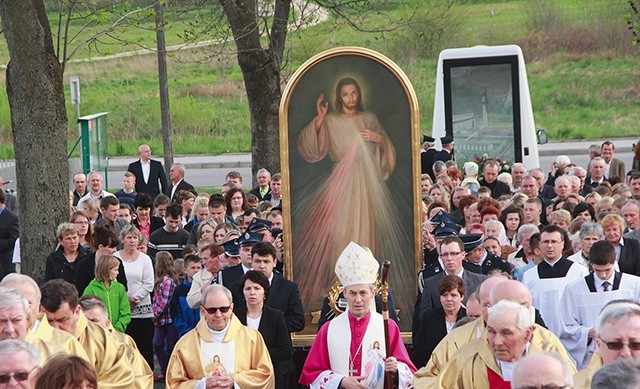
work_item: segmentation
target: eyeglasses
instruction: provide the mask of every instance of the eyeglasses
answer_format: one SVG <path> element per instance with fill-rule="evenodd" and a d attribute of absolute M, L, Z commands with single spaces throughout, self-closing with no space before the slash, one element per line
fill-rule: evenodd
<path fill-rule="evenodd" d="M 228 312 L 231 307 L 232 306 L 220 307 L 210 307 L 208 308 L 203 306 L 203 309 L 209 314 L 215 314 L 218 310 L 223 314 Z"/>
<path fill-rule="evenodd" d="M 0 374 L 0 383 L 3 384 L 9 383 L 12 377 L 13 378 L 19 382 L 26 381 L 31 373 L 38 366 L 34 366 L 31 370 L 27 371 L 20 371 L 12 373 L 4 373 Z"/>
<path fill-rule="evenodd" d="M 569 387 L 569 385 L 565 385 L 561 386 L 552 384 L 551 385 L 533 386 L 524 386 L 516 388 L 517 389 L 564 389 Z"/>
<path fill-rule="evenodd" d="M 443 253 L 439 256 L 442 258 L 453 257 L 455 257 L 461 254 L 462 253 L 460 250 L 459 252 L 455 252 Z"/>
<path fill-rule="evenodd" d="M 607 342 L 602 339 L 601 339 L 604 344 L 606 345 L 609 350 L 613 350 L 618 351 L 622 349 L 624 345 L 627 345 L 630 350 L 635 351 L 639 351 L 640 349 L 640 342 L 635 341 L 633 342 L 626 343 L 619 341 L 617 341 Z"/>

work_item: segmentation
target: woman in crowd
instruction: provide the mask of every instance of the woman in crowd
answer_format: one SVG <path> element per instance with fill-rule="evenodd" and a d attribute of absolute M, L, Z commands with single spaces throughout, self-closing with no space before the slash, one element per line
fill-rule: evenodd
<path fill-rule="evenodd" d="M 89 219 L 92 224 L 96 222 L 100 214 L 99 211 L 100 200 L 98 199 L 91 198 L 82 203 L 82 210 Z"/>
<path fill-rule="evenodd" d="M 154 216 L 158 217 L 164 220 L 166 213 L 167 206 L 170 204 L 171 200 L 167 195 L 163 194 L 159 194 L 159 195 L 155 197 L 153 204 L 154 214 Z"/>
<path fill-rule="evenodd" d="M 235 230 L 235 227 L 229 223 L 225 222 L 222 222 L 215 227 L 213 233 L 213 239 L 215 243 L 219 245 L 225 242 L 224 238 L 229 231 Z"/>
<path fill-rule="evenodd" d="M 442 277 L 438 284 L 438 290 L 442 307 L 425 312 L 416 332 L 413 338 L 414 349 L 413 360 L 415 365 L 420 367 L 425 366 L 437 344 L 451 331 L 458 320 L 466 316 L 466 311 L 462 306 L 462 301 L 464 297 L 465 287 L 464 281 L 459 277 L 455 275 L 447 275 Z"/>
<path fill-rule="evenodd" d="M 49 359 L 38 374 L 35 383 L 35 389 L 98 389 L 97 376 L 94 367 L 80 357 L 63 354 L 57 354 Z"/>
<path fill-rule="evenodd" d="M 235 312 L 241 323 L 260 332 L 268 349 L 274 367 L 275 389 L 287 389 L 290 385 L 290 379 L 294 369 L 292 343 L 284 319 L 282 312 L 264 305 L 269 293 L 269 281 L 263 273 L 250 270 L 241 277 L 239 284 L 240 289 L 246 304 Z"/>
<path fill-rule="evenodd" d="M 506 237 L 510 245 L 514 247 L 518 247 L 519 243 L 517 240 L 517 231 L 519 227 L 523 224 L 524 218 L 524 213 L 522 208 L 515 206 L 507 206 L 501 213 L 499 220 L 503 225 L 505 229 Z"/>
<path fill-rule="evenodd" d="M 216 222 L 210 219 L 198 223 L 196 233 L 196 243 L 203 239 L 214 241 L 214 232 L 216 228 Z"/>
<path fill-rule="evenodd" d="M 619 247 L 619 255 L 617 255 L 617 262 L 620 272 L 640 276 L 640 264 L 637 259 L 640 258 L 640 243 L 637 239 L 623 237 L 624 225 L 624 220 L 619 214 L 609 214 L 604 217 L 600 223 L 604 233 L 605 240 L 615 247 Z"/>
<path fill-rule="evenodd" d="M 177 202 L 182 205 L 183 212 L 182 217 L 182 227 L 184 227 L 189 221 L 190 216 L 192 211 L 194 207 L 196 196 L 195 194 L 187 190 L 179 190 L 177 198 Z"/>
<path fill-rule="evenodd" d="M 134 225 L 126 225 L 121 232 L 120 238 L 125 248 L 113 254 L 123 262 L 128 288 L 127 294 L 131 310 L 131 322 L 127 328 L 126 333 L 133 338 L 140 352 L 153 370 L 153 324 L 152 320 L 153 316 L 151 304 L 151 294 L 154 283 L 154 271 L 151 258 L 137 249 L 144 237 Z"/>
<path fill-rule="evenodd" d="M 74 224 L 76 228 L 79 242 L 81 246 L 88 250 L 94 250 L 93 239 L 93 228 L 92 224 L 86 214 L 82 211 L 76 211 L 71 215 L 70 222 Z"/>
<path fill-rule="evenodd" d="M 116 278 L 119 272 L 120 261 L 115 257 L 111 255 L 105 255 L 96 261 L 95 272 L 95 277 L 84 290 L 83 295 L 92 295 L 97 297 L 105 304 L 109 320 L 113 326 L 115 330 L 124 333 L 131 320 L 131 308 L 127 296 L 126 288 L 121 284 L 117 282 Z"/>
<path fill-rule="evenodd" d="M 429 195 L 433 200 L 435 202 L 441 202 L 445 204 L 447 208 L 446 212 L 449 212 L 450 208 L 450 202 L 449 204 L 450 194 L 445 186 L 436 183 L 431 187 L 429 191 Z"/>
<path fill-rule="evenodd" d="M 45 282 L 54 279 L 62 279 L 73 284 L 76 276 L 76 265 L 89 254 L 89 251 L 81 246 L 79 242 L 77 230 L 75 224 L 69 223 L 61 223 L 57 229 L 58 247 L 47 257 L 45 267 Z"/>
<path fill-rule="evenodd" d="M 144 193 L 139 193 L 134 200 L 134 207 L 137 214 L 137 218 L 133 220 L 133 224 L 139 231 L 148 240 L 151 234 L 155 231 L 163 227 L 165 224 L 163 219 L 159 217 L 151 215 L 153 204 L 151 197 Z"/>
<path fill-rule="evenodd" d="M 246 196 L 244 192 L 239 188 L 232 188 L 225 194 L 225 198 L 227 210 L 227 215 L 231 216 L 235 220 L 238 216 L 242 215 L 245 210 L 248 209 L 248 205 L 246 201 Z"/>

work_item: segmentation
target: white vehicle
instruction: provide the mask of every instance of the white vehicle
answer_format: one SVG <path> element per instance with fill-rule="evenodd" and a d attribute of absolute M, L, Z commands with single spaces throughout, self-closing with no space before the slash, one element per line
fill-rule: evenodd
<path fill-rule="evenodd" d="M 432 134 L 439 148 L 440 138 L 448 135 L 453 137 L 455 144 L 455 155 L 459 166 L 484 155 L 510 163 L 523 162 L 527 168 L 539 167 L 538 136 L 542 144 L 546 143 L 546 132 L 542 129 L 538 134 L 535 127 L 523 53 L 518 45 L 507 45 L 505 46 L 478 46 L 470 48 L 447 49 L 440 53 L 438 64 Z"/>

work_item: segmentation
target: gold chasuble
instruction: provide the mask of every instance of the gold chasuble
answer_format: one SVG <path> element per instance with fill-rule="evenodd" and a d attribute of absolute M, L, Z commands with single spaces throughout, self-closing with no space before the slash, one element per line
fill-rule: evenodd
<path fill-rule="evenodd" d="M 438 376 L 447 363 L 457 351 L 472 341 L 479 338 L 486 339 L 486 328 L 482 317 L 453 330 L 442 339 L 436 347 L 426 365 L 417 371 L 414 376 L 414 387 L 423 389 L 426 388 L 439 388 L 439 381 Z"/>
<path fill-rule="evenodd" d="M 134 340 L 128 335 L 114 329 L 109 332 L 117 342 L 124 344 L 126 347 L 126 356 L 129 361 L 128 363 L 132 368 L 134 372 L 134 389 L 153 389 L 154 385 L 153 376 L 153 372 L 144 358 L 140 353 Z"/>
<path fill-rule="evenodd" d="M 242 389 L 274 389 L 275 381 L 272 364 L 268 351 L 259 332 L 242 325 L 236 316 L 232 315 L 226 333 L 222 342 L 214 342 L 205 320 L 201 319 L 195 328 L 179 339 L 170 358 L 166 374 L 167 388 L 193 388 L 197 382 L 209 375 L 205 370 L 218 371 L 223 374 L 231 374 L 235 383 Z M 212 356 L 203 361 L 203 355 Z"/>
<path fill-rule="evenodd" d="M 595 352 L 592 356 L 590 363 L 583 369 L 574 375 L 574 389 L 590 389 L 591 383 L 592 378 L 596 371 L 603 367 L 603 362 L 602 358 L 598 352 Z"/>
<path fill-rule="evenodd" d="M 451 389 L 458 388 L 471 388 L 478 389 L 489 388 L 488 371 L 496 373 L 498 377 L 502 377 L 501 371 L 493 355 L 486 339 L 482 338 L 471 342 L 455 353 L 439 375 L 439 387 Z M 572 373 L 576 373 L 573 362 L 556 336 L 541 326 L 534 324 L 534 330 L 529 345 L 527 355 L 545 351 L 558 353 L 571 368 Z M 424 387 L 413 384 L 416 389 Z"/>
<path fill-rule="evenodd" d="M 89 362 L 94 366 L 97 374 L 100 389 L 117 389 L 115 388 L 129 389 L 135 387 L 134 382 L 134 372 L 129 358 L 127 358 L 127 346 L 117 341 L 111 336 L 107 330 L 89 321 L 86 317 L 83 312 L 80 312 L 75 333 L 74 335 L 83 347 L 89 358 Z"/>
<path fill-rule="evenodd" d="M 71 334 L 53 327 L 49 324 L 45 315 L 43 315 L 33 333 L 33 328 L 29 330 L 25 340 L 33 345 L 39 351 L 43 363 L 54 354 L 62 352 L 72 355 L 77 356 L 89 361 L 89 359 L 83 347 Z"/>

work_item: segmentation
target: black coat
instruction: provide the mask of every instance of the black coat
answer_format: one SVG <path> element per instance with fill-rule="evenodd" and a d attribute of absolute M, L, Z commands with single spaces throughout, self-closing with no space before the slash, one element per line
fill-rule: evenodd
<path fill-rule="evenodd" d="M 78 255 L 73 263 L 68 262 L 64 255 L 64 248 L 61 246 L 50 254 L 46 259 L 45 272 L 45 282 L 54 279 L 62 279 L 70 283 L 75 284 L 76 268 L 81 262 L 85 260 L 87 256 L 91 255 L 90 251 L 79 245 Z"/>
<path fill-rule="evenodd" d="M 179 192 L 182 190 L 192 190 L 194 189 L 193 185 L 190 184 L 183 179 L 184 180 L 180 181 L 172 197 L 171 194 L 173 188 L 173 184 L 171 182 L 168 186 L 166 190 L 165 194 L 170 197 L 171 201 L 172 202 L 173 202 L 177 201 L 177 197 Z"/>
<path fill-rule="evenodd" d="M 150 170 L 148 183 L 145 183 L 143 175 L 141 161 L 138 160 L 128 165 L 128 171 L 132 172 L 136 177 L 135 190 L 138 193 L 147 193 L 153 200 L 159 193 L 164 193 L 167 189 L 167 179 L 161 161 L 150 160 Z"/>
<path fill-rule="evenodd" d="M 447 334 L 444 309 L 441 307 L 425 312 L 420 322 L 416 331 L 413 335 L 414 342 L 413 345 L 413 361 L 416 367 L 420 367 L 425 366 L 435 348 L 438 344 Z M 456 321 L 466 316 L 466 311 L 462 306 L 458 312 Z"/>
<path fill-rule="evenodd" d="M 618 260 L 618 264 L 621 272 L 630 274 L 640 276 L 640 243 L 638 240 L 631 238 L 626 238 L 622 237 L 624 245 L 621 247 L 620 256 Z"/>
<path fill-rule="evenodd" d="M 15 243 L 19 236 L 19 230 L 18 217 L 6 208 L 0 214 L 0 279 L 6 275 L 15 271 L 15 265 L 12 263 L 13 251 Z"/>
<path fill-rule="evenodd" d="M 259 325 L 258 330 L 262 336 L 267 347 L 274 367 L 274 371 L 276 382 L 275 389 L 284 389 L 288 388 L 290 374 L 294 371 L 295 367 L 293 360 L 293 351 L 291 339 L 284 320 L 284 315 L 278 310 L 265 305 L 262 314 Z M 247 325 L 247 311 L 245 306 L 235 311 L 236 315 L 243 325 Z"/>
<path fill-rule="evenodd" d="M 298 332 L 305 328 L 305 319 L 303 306 L 300 298 L 297 284 L 284 278 L 281 274 L 274 272 L 270 287 L 269 294 L 265 305 L 281 311 L 284 315 L 285 322 L 289 332 Z M 245 306 L 244 296 L 240 293 L 239 286 L 239 282 L 234 282 L 229 288 L 232 292 L 234 296 L 234 312 Z"/>
<path fill-rule="evenodd" d="M 150 235 L 155 231 L 164 227 L 165 223 L 163 219 L 159 217 L 155 216 L 150 216 L 150 228 L 149 235 Z M 136 218 L 132 222 L 132 223 L 135 227 L 139 229 L 140 227 L 139 222 Z"/>

